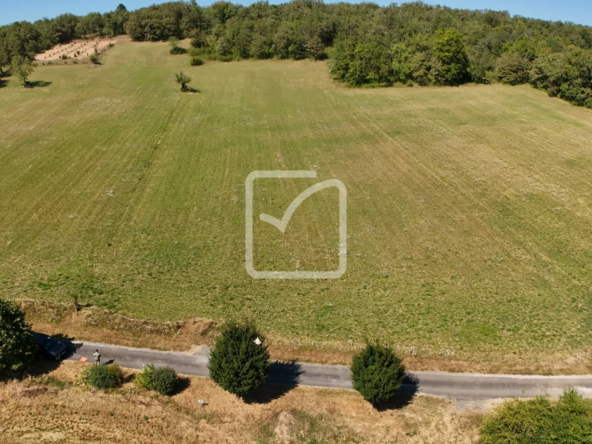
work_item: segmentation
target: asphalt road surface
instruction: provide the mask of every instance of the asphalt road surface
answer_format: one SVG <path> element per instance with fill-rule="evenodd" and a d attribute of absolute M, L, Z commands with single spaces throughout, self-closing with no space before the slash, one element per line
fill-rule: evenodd
<path fill-rule="evenodd" d="M 573 387 L 586 397 L 592 397 L 592 376 L 541 376 L 495 375 L 431 372 L 412 372 L 406 379 L 401 390 L 405 393 L 423 393 L 458 400 L 480 400 L 517 397 L 529 397 L 548 394 L 557 398 L 568 387 Z M 208 348 L 204 348 L 193 354 L 178 352 L 166 352 L 147 349 L 123 347 L 96 343 L 74 343 L 75 351 L 67 359 L 78 361 L 85 358 L 92 363 L 94 350 L 98 349 L 101 354 L 101 364 L 112 362 L 128 368 L 141 369 L 144 363 L 172 366 L 179 374 L 201 376 L 208 376 L 207 361 Z M 346 366 L 273 362 L 270 367 L 269 382 L 279 384 L 351 389 L 350 369 Z"/>

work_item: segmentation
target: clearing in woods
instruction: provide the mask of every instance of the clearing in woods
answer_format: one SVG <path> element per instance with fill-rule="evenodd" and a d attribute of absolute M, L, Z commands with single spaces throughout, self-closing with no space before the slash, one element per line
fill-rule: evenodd
<path fill-rule="evenodd" d="M 69 59 L 74 59 L 81 60 L 89 58 L 92 54 L 99 53 L 107 49 L 109 45 L 113 45 L 117 43 L 117 40 L 113 39 L 92 39 L 90 40 L 75 40 L 70 43 L 57 45 L 50 49 L 40 54 L 36 55 L 35 60 L 44 62 L 58 60 L 65 56 Z"/>
<path fill-rule="evenodd" d="M 103 66 L 39 66 L 32 78 L 52 83 L 46 88 L 25 89 L 12 78 L 0 94 L 0 296 L 66 300 L 79 294 L 81 303 L 100 305 L 130 316 L 172 321 L 197 316 L 218 319 L 250 315 L 264 330 L 295 345 L 334 348 L 375 336 L 420 353 L 481 359 L 498 354 L 525 356 L 575 355 L 587 349 L 592 331 L 592 180 L 592 113 L 527 87 L 469 86 L 453 88 L 348 89 L 332 83 L 325 63 L 305 61 L 248 61 L 189 67 L 187 56 L 169 56 L 166 43 L 133 43 L 118 45 L 105 55 Z M 252 170 L 317 170 L 317 179 L 258 180 L 255 185 L 255 264 L 262 270 L 336 269 L 337 195 L 331 188 L 309 198 L 296 210 L 285 234 L 257 218 L 263 212 L 280 219 L 290 202 L 311 184 L 336 177 L 348 190 L 348 272 L 337 280 L 254 280 L 245 272 L 245 179 Z M 193 77 L 198 94 L 181 94 L 172 74 L 182 68 Z"/>

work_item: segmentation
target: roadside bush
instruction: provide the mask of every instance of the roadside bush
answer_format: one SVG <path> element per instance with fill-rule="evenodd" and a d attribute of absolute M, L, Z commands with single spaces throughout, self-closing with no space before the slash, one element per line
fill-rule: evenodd
<path fill-rule="evenodd" d="M 94 64 L 100 64 L 98 56 L 96 54 L 92 54 L 90 57 L 90 62 Z"/>
<path fill-rule="evenodd" d="M 91 386 L 100 389 L 109 389 L 113 388 L 117 386 L 117 380 L 115 376 L 110 372 L 108 366 L 100 365 L 91 367 L 88 371 L 88 375 L 83 376 L 90 387 Z"/>
<path fill-rule="evenodd" d="M 353 388 L 359 392 L 365 399 L 373 404 L 377 401 L 381 402 L 386 401 L 392 398 L 397 390 L 401 387 L 403 379 L 405 375 L 405 368 L 402 363 L 402 359 L 395 354 L 391 348 L 388 348 L 377 343 L 373 344 L 368 343 L 363 351 L 354 355 L 351 367 Z"/>
<path fill-rule="evenodd" d="M 117 387 L 124 383 L 124 376 L 122 368 L 117 364 L 111 364 L 107 366 L 107 370 L 109 374 L 115 378 L 116 383 Z"/>
<path fill-rule="evenodd" d="M 254 324 L 250 322 L 242 324 L 231 322 L 223 327 L 222 334 L 217 339 L 214 348 L 211 353 L 208 366 L 211 378 L 225 390 L 238 396 L 243 396 L 265 383 L 267 379 L 269 368 L 269 353 L 266 346 L 257 341 L 261 336 Z"/>
<path fill-rule="evenodd" d="M 481 429 L 480 444 L 496 444 L 506 443 L 519 444 L 592 443 L 592 400 L 584 399 L 573 389 L 567 389 L 557 402 L 541 397 L 529 400 L 515 400 L 504 403 L 494 414 L 487 419 Z"/>
<path fill-rule="evenodd" d="M 198 57 L 192 57 L 191 56 L 190 61 L 191 66 L 199 66 L 203 64 L 204 63 L 202 59 Z"/>
<path fill-rule="evenodd" d="M 0 375 L 10 375 L 18 373 L 25 369 L 28 363 L 34 358 L 36 351 L 36 346 L 30 326 L 25 321 L 25 316 L 19 306 L 13 302 L 0 299 Z"/>
<path fill-rule="evenodd" d="M 141 373 L 135 378 L 135 383 L 138 387 L 156 391 L 162 395 L 169 396 L 174 392 L 178 377 L 176 372 L 173 368 L 165 366 L 163 367 L 157 367 L 153 364 L 146 364 Z"/>
<path fill-rule="evenodd" d="M 180 47 L 172 47 L 169 52 L 171 55 L 175 55 L 186 54 L 187 52 L 188 51 L 184 48 Z"/>
<path fill-rule="evenodd" d="M 76 384 L 85 387 L 89 387 L 90 385 L 89 378 L 90 380 L 90 372 L 92 368 L 92 367 L 88 366 L 83 369 L 78 376 L 78 380 L 77 380 Z"/>

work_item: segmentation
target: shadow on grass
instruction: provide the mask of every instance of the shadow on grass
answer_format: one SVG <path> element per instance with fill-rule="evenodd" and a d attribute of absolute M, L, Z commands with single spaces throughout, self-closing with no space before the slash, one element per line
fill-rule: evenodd
<path fill-rule="evenodd" d="M 295 361 L 289 361 L 285 362 L 275 361 L 270 364 L 268 380 L 264 385 L 243 398 L 244 401 L 249 404 L 266 404 L 280 398 L 298 385 L 300 377 L 302 373 L 301 365 Z"/>
<path fill-rule="evenodd" d="M 7 86 L 7 81 L 4 79 L 0 77 L 0 88 L 3 88 Z"/>
<path fill-rule="evenodd" d="M 374 408 L 378 411 L 396 410 L 401 409 L 407 406 L 411 403 L 418 391 L 419 387 L 419 381 L 417 377 L 411 374 L 407 373 L 404 379 L 401 387 L 394 396 L 390 400 L 382 402 L 375 402 Z"/>
<path fill-rule="evenodd" d="M 191 383 L 191 379 L 187 377 L 181 376 L 179 376 L 175 385 L 174 390 L 171 396 L 177 395 L 181 393 L 190 387 Z"/>
<path fill-rule="evenodd" d="M 45 87 L 49 86 L 53 83 L 52 82 L 42 81 L 28 81 L 25 85 L 26 88 L 30 88 Z"/>
<path fill-rule="evenodd" d="M 186 87 L 186 88 L 181 90 L 182 93 L 199 93 L 202 92 L 198 89 L 197 89 L 190 87 Z"/>

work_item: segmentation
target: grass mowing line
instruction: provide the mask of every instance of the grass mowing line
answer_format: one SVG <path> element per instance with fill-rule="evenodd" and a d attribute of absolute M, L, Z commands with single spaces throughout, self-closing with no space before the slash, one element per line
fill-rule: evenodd
<path fill-rule="evenodd" d="M 171 74 L 182 68 L 187 58 L 168 56 L 166 44 L 120 44 L 108 52 L 101 68 L 41 66 L 34 75 L 51 83 L 50 87 L 24 91 L 11 81 L 0 93 L 0 126 L 8 129 L 0 139 L 0 256 L 0 295 L 67 301 L 70 294 L 81 293 L 83 302 L 109 307 L 130 316 L 166 321 L 199 316 L 217 320 L 250 315 L 277 340 L 294 347 L 342 350 L 368 336 L 379 336 L 421 356 L 497 361 L 502 354 L 535 361 L 547 357 L 588 361 L 587 339 L 592 331 L 588 282 L 592 276 L 589 232 L 592 184 L 587 173 L 592 164 L 590 112 L 546 97 L 528 87 L 472 86 L 453 88 L 354 90 L 333 85 L 323 63 L 278 61 L 204 64 L 191 74 L 202 94 L 180 96 Z M 348 271 L 341 280 L 316 282 L 254 281 L 244 271 L 244 178 L 255 169 L 314 169 L 321 179 L 338 178 L 348 187 Z M 284 237 L 260 227 L 263 266 L 331 264 L 332 200 L 328 193 L 300 207 Z M 297 181 L 262 185 L 258 210 L 278 215 L 307 184 Z M 37 109 L 43 102 L 49 111 Z"/>

